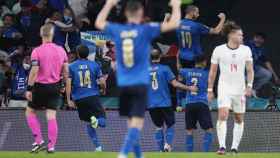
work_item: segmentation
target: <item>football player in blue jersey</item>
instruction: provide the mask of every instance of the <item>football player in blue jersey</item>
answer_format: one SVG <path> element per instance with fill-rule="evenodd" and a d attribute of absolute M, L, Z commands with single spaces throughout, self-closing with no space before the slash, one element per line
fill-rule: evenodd
<path fill-rule="evenodd" d="M 89 53 L 89 48 L 83 45 L 79 45 L 76 50 L 78 58 L 76 61 L 69 65 L 69 78 L 66 84 L 66 90 L 68 105 L 71 107 L 77 107 L 80 119 L 90 123 L 86 127 L 88 135 L 89 135 L 92 141 L 96 147 L 96 151 L 102 151 L 102 147 L 97 137 L 96 128 L 100 127 L 104 128 L 106 126 L 105 121 L 105 111 L 101 104 L 99 100 L 100 90 L 99 85 L 104 93 L 106 86 L 106 82 L 103 76 L 100 67 L 96 62 L 87 60 Z"/>
<path fill-rule="evenodd" d="M 160 32 L 165 32 L 176 29 L 178 27 L 181 16 L 180 10 L 181 0 L 171 0 L 170 5 L 172 9 L 172 13 L 170 19 L 161 24 L 157 23 L 142 23 L 144 15 L 144 7 L 139 1 L 131 0 L 127 2 L 124 11 L 127 21 L 126 23 L 118 23 L 108 22 L 107 18 L 111 10 L 118 2 L 118 0 L 107 0 L 106 3 L 96 19 L 95 26 L 113 38 L 116 48 L 116 64 L 117 83 L 120 89 L 120 115 L 128 117 L 128 132 L 118 158 L 126 158 L 132 148 L 136 158 L 141 158 L 143 157 L 140 146 L 140 132 L 143 127 L 145 110 L 148 104 L 148 87 L 150 83 L 150 78 L 149 73 L 151 44 L 152 40 L 159 36 Z"/>
<path fill-rule="evenodd" d="M 191 5 L 186 8 L 185 13 L 185 18 L 181 20 L 179 28 L 176 30 L 179 46 L 179 58 L 178 62 L 179 62 L 181 67 L 186 68 L 191 68 L 195 66 L 195 58 L 201 55 L 203 55 L 203 52 L 201 46 L 201 36 L 207 34 L 219 34 L 221 31 L 226 18 L 224 13 L 221 13 L 217 16 L 221 19 L 220 20 L 218 24 L 215 28 L 211 28 L 204 25 L 200 23 L 195 21 L 199 16 L 199 9 L 197 6 Z"/>
<path fill-rule="evenodd" d="M 160 64 L 160 60 L 161 56 L 160 52 L 158 50 L 154 49 L 151 54 L 152 65 L 151 65 L 150 69 L 151 83 L 149 89 L 149 103 L 148 107 L 151 118 L 156 127 L 155 138 L 159 148 L 159 151 L 170 152 L 174 136 L 174 132 L 175 116 L 174 111 L 172 107 L 171 97 L 170 95 L 169 84 L 176 88 L 181 89 L 185 91 L 191 91 L 195 93 L 197 89 L 196 86 L 187 86 L 177 81 L 175 76 L 169 67 L 165 65 Z M 166 130 L 164 133 L 164 126 L 166 126 Z M 165 139 L 164 137 L 165 134 Z"/>
<path fill-rule="evenodd" d="M 207 62 L 204 56 L 200 56 L 202 57 L 197 58 L 195 68 L 184 68 L 180 70 L 180 77 L 184 80 L 186 85 L 190 85 L 197 86 L 198 90 L 197 92 L 186 92 L 185 100 L 186 100 L 185 116 L 187 136 L 186 137 L 186 149 L 188 152 L 192 152 L 194 147 L 193 138 L 193 130 L 197 129 L 196 125 L 198 121 L 203 130 L 205 130 L 205 134 L 203 140 L 203 151 L 208 152 L 211 146 L 213 137 L 212 132 L 213 125 L 211 115 L 208 104 L 207 90 L 208 84 L 208 75 L 209 71 L 205 68 L 207 64 Z M 179 106 L 176 110 L 180 111 L 183 109 Z"/>

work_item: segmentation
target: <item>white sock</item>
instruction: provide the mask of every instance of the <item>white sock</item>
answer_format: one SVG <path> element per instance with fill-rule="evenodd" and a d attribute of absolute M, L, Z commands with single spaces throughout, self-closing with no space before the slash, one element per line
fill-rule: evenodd
<path fill-rule="evenodd" d="M 226 142 L 227 126 L 227 121 L 223 121 L 219 120 L 218 119 L 216 127 L 217 131 L 217 134 L 220 148 L 226 148 Z"/>
<path fill-rule="evenodd" d="M 233 140 L 231 149 L 238 149 L 238 147 L 240 143 L 243 133 L 244 129 L 244 122 L 240 123 L 242 124 L 234 123 L 233 136 Z"/>

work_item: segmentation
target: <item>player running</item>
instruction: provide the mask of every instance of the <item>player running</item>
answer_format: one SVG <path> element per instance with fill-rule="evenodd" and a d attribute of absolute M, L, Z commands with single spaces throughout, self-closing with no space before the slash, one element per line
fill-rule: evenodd
<path fill-rule="evenodd" d="M 196 86 L 187 86 L 177 81 L 175 76 L 169 67 L 165 65 L 160 64 L 160 60 L 161 56 L 160 52 L 158 50 L 154 49 L 151 54 L 152 65 L 150 66 L 151 84 L 149 90 L 150 102 L 148 107 L 151 118 L 156 127 L 155 138 L 158 145 L 160 151 L 170 152 L 172 148 L 171 147 L 173 140 L 174 136 L 174 132 L 175 116 L 171 101 L 169 86 L 170 83 L 174 88 L 179 88 L 186 91 L 191 91 L 196 92 Z M 165 139 L 164 136 L 164 125 L 166 125 Z"/>
<path fill-rule="evenodd" d="M 105 5 L 99 14 L 96 20 L 95 25 L 98 29 L 103 30 L 112 37 L 116 45 L 117 73 L 117 83 L 120 88 L 120 116 L 128 116 L 128 132 L 118 158 L 126 158 L 131 148 L 134 151 L 136 158 L 143 158 L 140 146 L 140 132 L 143 127 L 145 110 L 148 103 L 148 86 L 150 83 L 149 73 L 150 59 L 150 53 L 151 49 L 150 44 L 153 39 L 159 36 L 160 32 L 166 32 L 175 29 L 179 26 L 180 14 L 180 0 L 171 0 L 170 4 L 172 8 L 172 14 L 170 20 L 162 23 L 163 24 L 154 23 L 142 24 L 144 12 L 143 5 L 138 1 L 134 1 L 132 0 L 127 2 L 124 12 L 128 22 L 124 24 L 109 22 L 106 20 L 111 9 L 117 4 L 118 0 L 107 0 Z"/>
<path fill-rule="evenodd" d="M 33 50 L 31 57 L 32 63 L 32 67 L 29 76 L 28 85 L 27 89 L 26 96 L 29 102 L 26 112 L 27 123 L 33 134 L 35 141 L 31 152 L 36 153 L 44 149 L 45 149 L 44 143 L 41 131 L 40 123 L 35 113 L 37 109 L 46 109 L 46 115 L 48 122 L 48 140 L 47 153 L 54 153 L 57 139 L 58 130 L 56 116 L 56 111 L 60 101 L 60 85 L 61 76 L 63 75 L 65 82 L 68 77 L 68 60 L 67 55 L 63 48 L 57 45 L 52 42 L 54 34 L 54 28 L 52 24 L 44 24 L 40 30 L 40 34 L 42 38 L 42 44 L 38 47 Z"/>
<path fill-rule="evenodd" d="M 201 46 L 201 36 L 205 34 L 219 34 L 221 31 L 223 27 L 226 17 L 224 13 L 221 13 L 217 16 L 221 19 L 220 20 L 218 24 L 215 28 L 210 28 L 202 24 L 195 21 L 199 16 L 199 9 L 197 6 L 191 5 L 185 9 L 185 18 L 181 20 L 180 27 L 176 30 L 179 43 L 179 60 L 178 60 L 180 67 L 187 68 L 193 68 L 195 65 L 195 58 L 199 56 L 203 53 Z"/>
<path fill-rule="evenodd" d="M 105 127 L 105 111 L 100 102 L 99 99 L 100 92 L 99 88 L 99 84 L 103 92 L 105 92 L 106 85 L 106 81 L 103 77 L 100 67 L 96 62 L 87 60 L 89 54 L 89 50 L 87 46 L 80 45 L 76 49 L 78 59 L 69 66 L 69 77 L 67 81 L 66 86 L 67 102 L 70 107 L 77 107 L 78 112 L 80 120 L 90 123 L 86 127 L 88 134 L 96 148 L 96 151 L 102 151 L 102 147 L 98 139 L 97 135 L 96 128 L 101 127 Z M 71 97 L 73 100 L 72 102 Z"/>
<path fill-rule="evenodd" d="M 218 110 L 217 133 L 218 138 L 220 147 L 217 153 L 220 154 L 225 154 L 226 150 L 227 118 L 228 120 L 229 110 L 232 109 L 234 113 L 234 120 L 235 120 L 233 132 L 233 139 L 231 151 L 235 155 L 238 151 L 238 147 L 240 143 L 243 133 L 244 129 L 244 117 L 246 105 L 246 96 L 249 97 L 252 93 L 252 88 L 254 76 L 252 54 L 250 48 L 242 44 L 243 42 L 243 33 L 241 27 L 233 22 L 227 22 L 224 27 L 223 31 L 228 40 L 227 43 L 216 47 L 212 55 L 210 72 L 209 76 L 208 87 L 208 96 L 210 101 L 214 98 L 213 89 L 218 67 L 219 65 L 220 73 L 218 85 Z M 246 87 L 245 73 L 245 69 L 247 73 L 247 85 Z"/>
<path fill-rule="evenodd" d="M 212 134 L 213 125 L 210 111 L 208 105 L 207 94 L 207 90 L 208 70 L 206 69 L 207 63 L 206 59 L 203 55 L 196 59 L 196 63 L 195 68 L 184 68 L 180 70 L 180 77 L 185 81 L 186 85 L 190 85 L 197 86 L 198 90 L 197 92 L 187 92 L 185 97 L 186 103 L 185 114 L 186 130 L 187 134 L 186 139 L 186 151 L 192 152 L 194 148 L 193 130 L 197 129 L 196 123 L 199 122 L 200 126 L 205 132 L 203 139 L 203 151 L 208 152 L 211 146 L 213 137 Z M 176 111 L 181 111 L 183 107 L 178 107 Z"/>

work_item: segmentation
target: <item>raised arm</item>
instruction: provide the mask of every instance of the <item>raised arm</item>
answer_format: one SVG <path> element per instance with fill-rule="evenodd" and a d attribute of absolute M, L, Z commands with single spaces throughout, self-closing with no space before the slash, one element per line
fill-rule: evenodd
<path fill-rule="evenodd" d="M 210 29 L 210 34 L 218 34 L 222 31 L 223 27 L 224 24 L 226 19 L 226 15 L 224 13 L 220 13 L 218 16 L 220 20 L 217 26 L 213 28 Z"/>
<path fill-rule="evenodd" d="M 107 22 L 107 18 L 111 10 L 118 2 L 118 0 L 107 0 L 105 4 L 102 9 L 98 15 L 96 20 L 95 23 L 95 27 L 100 30 L 104 30 L 106 26 Z"/>
<path fill-rule="evenodd" d="M 161 32 L 166 32 L 176 29 L 178 26 L 179 28 L 181 16 L 181 7 L 180 9 L 181 4 L 181 0 L 172 0 L 170 1 L 170 5 L 172 8 L 172 12 L 170 18 L 165 17 L 165 19 L 162 24 L 161 27 Z"/>

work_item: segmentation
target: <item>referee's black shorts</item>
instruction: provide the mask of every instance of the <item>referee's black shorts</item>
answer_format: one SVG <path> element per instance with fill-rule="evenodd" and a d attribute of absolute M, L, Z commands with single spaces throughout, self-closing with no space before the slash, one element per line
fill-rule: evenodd
<path fill-rule="evenodd" d="M 33 109 L 48 109 L 57 110 L 57 109 L 61 104 L 62 97 L 60 96 L 60 92 L 61 86 L 60 81 L 59 83 L 49 84 L 47 84 L 35 83 L 34 87 L 32 91 L 32 101 L 28 103 L 28 106 Z"/>

